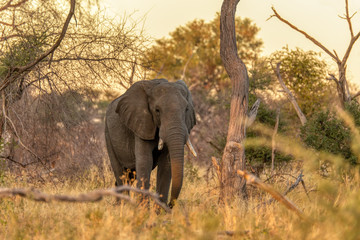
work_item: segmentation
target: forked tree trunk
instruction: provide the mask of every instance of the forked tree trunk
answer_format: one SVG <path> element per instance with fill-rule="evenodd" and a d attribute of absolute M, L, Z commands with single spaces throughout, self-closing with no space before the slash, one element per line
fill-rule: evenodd
<path fill-rule="evenodd" d="M 330 74 L 329 80 L 334 80 L 336 84 L 340 106 L 344 107 L 345 103 L 349 102 L 354 98 L 359 96 L 360 92 L 352 96 L 350 94 L 348 83 L 346 77 L 346 71 L 347 61 L 350 55 L 352 49 L 357 40 L 360 38 L 360 30 L 355 36 L 352 24 L 352 19 L 356 12 L 354 14 L 350 14 L 348 0 L 345 0 L 345 12 L 344 16 L 339 17 L 347 21 L 350 34 L 350 41 L 348 46 L 343 57 L 341 59 L 338 55 L 335 50 L 331 51 L 327 48 L 324 45 L 304 31 L 300 29 L 285 19 L 280 16 L 273 6 L 272 8 L 274 15 L 270 17 L 276 17 L 282 22 L 286 24 L 290 27 L 304 36 L 311 41 L 320 48 L 326 53 L 335 61 L 338 66 L 338 79 L 332 74 Z"/>
<path fill-rule="evenodd" d="M 246 66 L 239 57 L 236 44 L 235 25 L 235 17 L 236 7 L 239 1 L 240 0 L 224 0 L 221 8 L 220 25 L 220 54 L 225 68 L 232 82 L 232 90 L 230 114 L 230 118 L 226 145 L 224 151 L 221 164 L 220 195 L 220 201 L 224 202 L 228 200 L 236 194 L 243 192 L 245 188 L 245 181 L 236 174 L 238 169 L 243 170 L 245 169 L 245 155 L 244 142 L 246 134 L 246 121 L 248 106 L 248 95 L 249 81 Z"/>

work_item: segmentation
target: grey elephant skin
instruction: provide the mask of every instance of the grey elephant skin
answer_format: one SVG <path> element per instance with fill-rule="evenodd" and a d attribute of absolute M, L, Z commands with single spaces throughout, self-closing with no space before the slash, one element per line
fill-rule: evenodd
<path fill-rule="evenodd" d="M 123 185 L 122 176 L 127 172 L 136 170 L 137 187 L 142 188 L 149 189 L 150 175 L 152 170 L 157 167 L 156 191 L 161 197 L 162 202 L 167 203 L 170 185 L 172 183 L 169 206 L 172 207 L 175 201 L 178 197 L 183 183 L 184 161 L 184 146 L 189 140 L 189 133 L 196 123 L 195 114 L 191 95 L 184 81 L 170 82 L 164 79 L 156 79 L 152 80 L 135 82 L 125 93 L 115 100 L 109 105 L 106 113 L 105 126 L 105 134 L 107 149 L 111 164 L 116 180 L 116 186 Z"/>

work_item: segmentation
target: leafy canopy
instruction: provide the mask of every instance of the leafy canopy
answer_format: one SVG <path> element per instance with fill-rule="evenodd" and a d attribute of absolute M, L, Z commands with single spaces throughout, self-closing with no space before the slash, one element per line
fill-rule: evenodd
<path fill-rule="evenodd" d="M 222 65 L 220 54 L 220 15 L 219 12 L 212 21 L 208 22 L 199 19 L 189 22 L 184 26 L 180 26 L 170 33 L 170 37 L 157 40 L 147 53 L 147 58 L 151 63 L 149 67 L 156 71 L 151 73 L 152 77 L 164 77 L 170 79 L 178 79 L 182 78 L 185 71 L 185 80 L 189 83 L 198 83 L 210 87 L 217 85 L 229 84 L 226 73 Z M 261 50 L 263 42 L 256 36 L 260 29 L 247 18 L 243 19 L 236 17 L 236 36 L 239 55 L 244 62 L 248 63 L 256 59 Z"/>
<path fill-rule="evenodd" d="M 347 160 L 351 163 L 354 164 L 358 162 L 358 160 L 356 156 L 353 152 L 351 148 L 351 134 L 350 130 L 343 121 L 337 118 L 336 113 L 328 110 L 324 111 L 320 111 L 314 114 L 312 118 L 301 128 L 301 136 L 302 140 L 306 143 L 306 145 L 315 149 L 341 155 Z M 355 100 L 346 104 L 345 108 L 348 112 L 354 119 L 355 124 L 358 128 L 360 125 L 360 105 Z"/>

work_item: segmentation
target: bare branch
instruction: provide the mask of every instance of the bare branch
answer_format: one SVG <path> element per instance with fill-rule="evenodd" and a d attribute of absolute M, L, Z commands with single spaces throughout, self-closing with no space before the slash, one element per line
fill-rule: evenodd
<path fill-rule="evenodd" d="M 5 10 L 9 8 L 14 8 L 18 7 L 28 1 L 29 0 L 23 0 L 15 4 L 12 4 L 13 0 L 9 0 L 4 6 L 0 7 L 0 12 Z"/>
<path fill-rule="evenodd" d="M 360 31 L 356 36 L 352 37 L 348 47 L 344 56 L 341 62 L 341 66 L 345 67 L 346 63 L 348 59 L 353 46 L 357 40 L 358 40 L 360 36 Z"/>
<path fill-rule="evenodd" d="M 352 26 L 351 19 L 354 15 L 354 13 L 350 18 L 349 13 L 348 0 L 345 0 L 345 9 L 346 13 L 345 18 L 347 20 L 351 36 L 351 38 L 354 38 L 354 35 Z"/>
<path fill-rule="evenodd" d="M 21 166 L 22 168 L 26 168 L 27 166 L 32 165 L 38 163 L 38 161 L 28 163 L 24 164 L 20 162 L 16 161 L 16 160 L 9 156 L 0 156 L 0 158 L 7 160 L 14 163 L 15 164 Z"/>
<path fill-rule="evenodd" d="M 334 82 L 337 84 L 339 84 L 339 82 L 337 78 L 336 78 L 334 74 L 329 74 L 329 77 L 325 79 L 330 80 L 336 81 Z"/>
<path fill-rule="evenodd" d="M 297 208 L 293 203 L 280 193 L 277 191 L 271 186 L 262 182 L 262 181 L 252 174 L 251 174 L 246 171 L 237 170 L 237 174 L 245 178 L 248 185 L 249 184 L 255 186 L 267 192 L 275 199 L 284 205 L 285 207 L 294 212 L 300 217 L 303 219 L 307 219 L 306 218 L 302 212 L 302 211 Z"/>
<path fill-rule="evenodd" d="M 359 96 L 360 96 L 360 91 L 358 92 L 354 95 L 351 97 L 353 99 Z"/>
<path fill-rule="evenodd" d="M 301 110 L 295 98 L 291 92 L 287 87 L 283 81 L 280 72 L 280 67 L 281 63 L 279 62 L 277 65 L 276 69 L 272 66 L 273 69 L 277 77 L 279 82 L 283 89 L 286 93 L 286 95 L 291 103 L 292 103 L 298 116 L 300 120 L 302 125 L 306 125 L 305 124 L 307 121 L 306 117 Z"/>
<path fill-rule="evenodd" d="M 308 198 L 310 201 L 310 198 L 308 194 L 308 192 L 305 186 L 305 183 L 302 177 L 304 176 L 303 173 L 303 171 L 301 170 L 299 175 L 296 179 L 295 182 L 282 194 L 285 196 L 293 190 L 301 183 Z M 264 205 L 272 204 L 275 200 L 274 198 L 273 198 L 268 201 L 262 203 L 257 206 L 257 208 L 258 208 Z M 291 177 L 295 178 L 294 176 L 290 175 Z"/>
<path fill-rule="evenodd" d="M 276 121 L 273 134 L 272 137 L 272 159 L 271 170 L 272 174 L 274 170 L 275 154 L 276 146 L 276 141 L 275 141 L 278 129 L 279 124 L 280 108 L 281 107 L 278 107 L 276 113 Z"/>
<path fill-rule="evenodd" d="M 35 189 L 22 189 L 20 188 L 16 189 L 4 188 L 0 188 L 0 198 L 10 197 L 14 196 L 18 196 L 30 199 L 35 201 L 50 202 L 54 201 L 67 202 L 96 202 L 102 200 L 106 196 L 112 196 L 126 201 L 132 204 L 135 204 L 132 199 L 128 196 L 120 193 L 126 191 L 132 191 L 151 198 L 153 199 L 157 206 L 161 207 L 167 212 L 171 212 L 171 209 L 165 204 L 160 201 L 158 194 L 155 194 L 148 191 L 135 188 L 128 186 L 120 186 L 120 187 L 105 189 L 101 189 L 97 190 L 87 193 L 80 194 L 75 196 L 69 195 L 55 195 L 47 194 Z"/>
<path fill-rule="evenodd" d="M 13 23 L 9 23 L 1 21 L 0 22 L 1 25 L 10 26 L 14 26 Z"/>
<path fill-rule="evenodd" d="M 41 61 L 45 58 L 50 54 L 56 50 L 56 49 L 60 44 L 65 36 L 67 29 L 71 19 L 74 14 L 75 8 L 75 0 L 71 0 L 71 4 L 69 12 L 62 29 L 61 33 L 59 37 L 53 46 L 39 57 L 37 59 L 30 63 L 25 66 L 19 67 L 15 67 L 11 72 L 13 76 L 5 79 L 1 85 L 0 86 L 0 91 L 4 90 L 10 83 L 16 79 L 16 76 L 18 76 L 24 72 L 29 71 Z M 14 73 L 17 72 L 17 74 Z"/>
<path fill-rule="evenodd" d="M 0 37 L 0 42 L 5 41 L 9 39 L 17 37 L 21 37 L 22 36 L 18 34 L 14 34 L 12 35 L 7 36 L 3 37 Z"/>
<path fill-rule="evenodd" d="M 20 68 L 21 71 L 26 71 L 31 69 L 37 64 L 50 54 L 55 51 L 57 47 L 58 47 L 65 36 L 67 29 L 71 19 L 74 14 L 75 8 L 75 0 L 71 0 L 71 4 L 69 12 L 64 24 L 62 30 L 58 39 L 52 47 L 37 59 L 31 63 L 27 65 Z"/>
<path fill-rule="evenodd" d="M 301 30 L 292 24 L 288 21 L 281 17 L 277 12 L 273 6 L 272 8 L 274 15 L 273 16 L 277 17 L 279 20 L 286 24 L 293 29 L 303 35 L 324 51 L 335 60 L 338 64 L 340 63 L 340 59 L 330 51 L 322 44 L 313 37 L 306 33 L 305 31 Z"/>

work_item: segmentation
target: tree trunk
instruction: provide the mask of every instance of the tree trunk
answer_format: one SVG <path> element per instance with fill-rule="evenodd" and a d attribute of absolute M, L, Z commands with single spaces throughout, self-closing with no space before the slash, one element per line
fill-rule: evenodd
<path fill-rule="evenodd" d="M 236 173 L 238 169 L 243 170 L 245 169 L 245 155 L 244 142 L 246 134 L 246 123 L 248 104 L 248 95 L 249 81 L 246 66 L 239 57 L 236 44 L 235 29 L 235 17 L 236 7 L 239 1 L 240 0 L 224 0 L 221 8 L 220 25 L 220 54 L 225 68 L 232 82 L 232 90 L 230 114 L 230 118 L 227 139 L 227 141 L 222 159 L 221 166 L 220 201 L 224 202 L 227 201 L 236 194 L 244 192 L 245 183 L 243 179 L 239 177 Z"/>
<path fill-rule="evenodd" d="M 338 94 L 340 99 L 340 103 L 342 107 L 344 107 L 346 102 L 350 102 L 351 100 L 351 98 L 347 82 L 346 75 L 346 67 L 343 66 L 343 64 L 339 64 L 338 68 L 339 74 L 339 81 L 340 89 L 338 86 Z"/>

